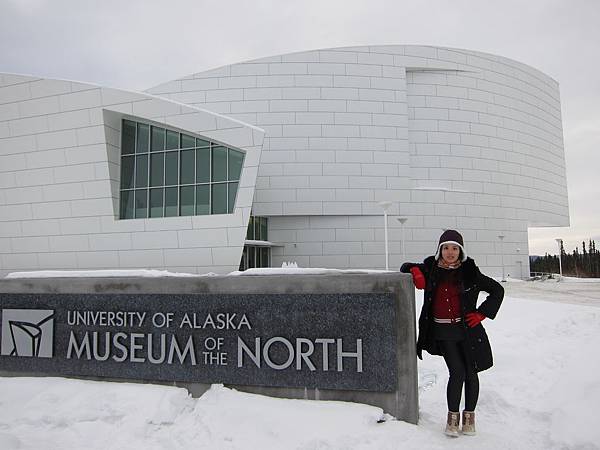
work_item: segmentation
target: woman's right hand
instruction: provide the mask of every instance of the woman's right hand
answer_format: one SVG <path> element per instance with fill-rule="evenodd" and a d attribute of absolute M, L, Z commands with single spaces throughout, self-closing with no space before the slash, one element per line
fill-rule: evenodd
<path fill-rule="evenodd" d="M 413 282 L 414 284 L 417 289 L 424 289 L 426 285 L 425 277 L 421 271 L 418 266 L 415 266 L 410 269 L 410 273 L 412 274 Z"/>

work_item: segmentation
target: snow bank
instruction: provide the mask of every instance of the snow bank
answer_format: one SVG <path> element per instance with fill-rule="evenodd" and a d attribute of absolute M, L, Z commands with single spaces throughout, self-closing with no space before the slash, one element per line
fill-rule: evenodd
<path fill-rule="evenodd" d="M 383 416 L 382 409 L 371 406 L 351 403 L 278 399 L 243 393 L 214 384 L 199 400 L 189 397 L 186 390 L 173 387 L 71 380 L 56 378 L 0 378 L 1 407 L 0 416 L 0 446 L 3 450 L 22 449 L 83 449 L 89 450 L 122 449 L 134 450 L 207 448 L 212 449 L 363 449 L 382 448 L 379 442 L 388 438 L 377 420 Z M 396 428 L 418 437 L 418 427 L 396 421 Z"/>
<path fill-rule="evenodd" d="M 50 278 L 83 277 L 190 277 L 213 276 L 217 274 L 210 272 L 202 275 L 186 273 L 172 272 L 162 270 L 140 269 L 133 269 L 129 270 L 93 270 L 79 271 L 75 270 L 45 271 L 13 272 L 4 277 L 8 279 L 29 278 Z M 384 273 L 388 272 L 393 273 L 398 271 L 372 270 L 347 270 L 335 269 L 286 267 L 284 268 L 255 268 L 244 271 L 235 271 L 228 274 L 234 276 L 278 275 L 285 275 L 296 274 L 305 275 L 309 274 L 368 273 Z"/>
<path fill-rule="evenodd" d="M 18 272 L 11 272 L 4 277 L 10 279 L 23 278 L 49 278 L 82 277 L 195 277 L 202 276 L 194 274 L 171 272 L 163 270 L 141 269 L 134 269 L 130 270 L 106 270 L 66 271 L 40 271 Z M 216 275 L 213 273 L 204 274 L 204 276 Z"/>
<path fill-rule="evenodd" d="M 5 434 L 0 436 L 0 446 L 1 450 L 18 449 L 54 449 L 58 450 L 79 449 L 157 449 L 166 448 L 155 439 L 155 431 L 173 424 L 179 415 L 193 409 L 194 402 L 184 389 L 150 385 L 98 382 L 57 378 L 0 378 L 0 430 Z"/>

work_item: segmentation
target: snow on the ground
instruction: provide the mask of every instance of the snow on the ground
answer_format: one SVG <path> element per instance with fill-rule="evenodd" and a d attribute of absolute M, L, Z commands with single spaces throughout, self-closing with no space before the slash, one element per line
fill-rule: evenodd
<path fill-rule="evenodd" d="M 506 284 L 507 290 L 511 296 L 515 297 L 576 304 L 594 306 L 600 307 L 600 279 L 596 278 L 577 278 L 565 277 L 559 281 L 556 279 L 549 279 L 542 281 L 527 282 L 518 280 Z"/>
<path fill-rule="evenodd" d="M 232 272 L 228 275 L 242 276 L 271 275 L 311 275 L 334 274 L 346 274 L 369 273 L 399 273 L 396 271 L 368 269 L 339 269 L 315 268 L 281 267 L 283 268 L 254 268 L 241 271 Z"/>
<path fill-rule="evenodd" d="M 528 449 L 600 449 L 600 431 L 596 409 L 600 402 L 600 284 L 558 283 L 551 289 L 541 282 L 504 283 L 508 295 L 495 321 L 484 321 L 494 349 L 495 367 L 480 374 L 481 392 L 477 413 L 478 435 L 448 439 L 442 432 L 446 414 L 445 395 L 447 372 L 442 358 L 425 355 L 419 366 L 420 422 L 417 426 L 394 420 L 376 424 L 383 412 L 377 407 L 350 403 L 277 399 L 239 392 L 216 384 L 199 399 L 191 399 L 185 390 L 177 387 L 72 380 L 57 378 L 0 378 L 0 449 L 94 450 L 99 449 L 155 450 L 162 449 L 255 449 L 259 450 L 450 449 L 505 450 Z M 578 304 L 577 296 L 584 296 L 589 305 Z M 419 290 L 417 296 L 418 310 L 423 296 Z M 535 291 L 543 300 L 532 298 Z M 584 286 L 574 291 L 573 285 Z"/>

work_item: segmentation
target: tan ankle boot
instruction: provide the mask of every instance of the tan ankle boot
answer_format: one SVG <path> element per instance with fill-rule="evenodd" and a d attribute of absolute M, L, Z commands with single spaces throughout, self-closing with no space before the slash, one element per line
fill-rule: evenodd
<path fill-rule="evenodd" d="M 466 435 L 476 435 L 475 420 L 475 411 L 463 411 L 462 418 L 462 433 Z"/>
<path fill-rule="evenodd" d="M 460 416 L 459 412 L 450 412 L 449 410 L 448 414 L 446 427 L 444 433 L 448 436 L 455 437 L 459 437 L 459 424 Z"/>

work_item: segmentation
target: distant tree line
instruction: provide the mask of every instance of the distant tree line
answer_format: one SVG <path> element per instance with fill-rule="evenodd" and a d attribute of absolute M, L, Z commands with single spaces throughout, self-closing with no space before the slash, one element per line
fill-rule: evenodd
<path fill-rule="evenodd" d="M 563 275 L 586 278 L 587 277 L 600 278 L 600 251 L 596 250 L 595 241 L 590 239 L 586 247 L 586 242 L 582 241 L 582 251 L 580 252 L 577 246 L 572 253 L 566 253 L 562 241 L 560 247 Z M 557 255 L 549 255 L 547 252 L 544 257 L 530 258 L 530 268 L 531 272 L 536 272 L 559 273 L 559 259 Z"/>

